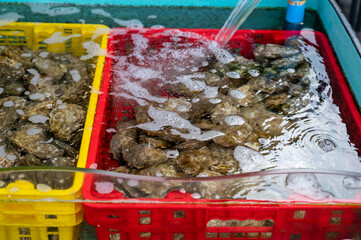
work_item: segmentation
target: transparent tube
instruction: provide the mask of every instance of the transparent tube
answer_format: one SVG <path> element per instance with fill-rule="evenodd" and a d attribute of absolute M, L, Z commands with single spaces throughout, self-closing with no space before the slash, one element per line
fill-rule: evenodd
<path fill-rule="evenodd" d="M 240 26 L 247 18 L 252 12 L 260 2 L 262 0 L 239 0 L 236 6 L 231 13 L 224 25 L 215 38 L 215 41 L 219 43 L 221 45 L 226 45 Z"/>
<path fill-rule="evenodd" d="M 51 168 L 27 167 L 20 167 L 11 169 L 0 169 L 0 201 L 40 201 L 51 202 L 59 200 L 69 202 L 89 201 L 103 203 L 109 202 L 143 200 L 141 201 L 157 200 L 163 203 L 173 199 L 179 199 L 179 196 L 187 202 L 192 202 L 214 200 L 241 200 L 283 202 L 297 201 L 301 202 L 344 203 L 352 203 L 361 204 L 361 174 L 355 172 L 315 169 L 295 169 L 273 170 L 245 173 L 228 176 L 187 178 L 175 178 L 144 176 L 119 173 L 93 169 L 55 167 Z M 84 195 L 76 194 L 82 192 Z"/>

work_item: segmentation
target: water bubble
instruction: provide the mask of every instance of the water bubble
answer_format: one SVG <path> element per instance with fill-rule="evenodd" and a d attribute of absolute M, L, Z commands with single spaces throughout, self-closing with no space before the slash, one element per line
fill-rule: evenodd
<path fill-rule="evenodd" d="M 98 193 L 102 194 L 106 194 L 110 193 L 114 191 L 114 183 L 112 182 L 105 181 L 103 182 L 97 182 L 93 183 L 95 184 L 95 189 Z"/>
<path fill-rule="evenodd" d="M 326 152 L 328 152 L 332 151 L 336 149 L 336 145 L 332 140 L 328 139 L 318 139 L 318 141 L 317 142 L 319 147 Z"/>
<path fill-rule="evenodd" d="M 343 180 L 343 185 L 345 188 L 352 189 L 361 189 L 361 178 L 353 177 L 345 177 Z"/>
<path fill-rule="evenodd" d="M 27 133 L 27 134 L 33 136 L 31 135 L 36 135 L 42 132 L 42 129 L 38 128 L 32 128 L 28 130 Z"/>
<path fill-rule="evenodd" d="M 131 187 L 135 187 L 139 185 L 139 181 L 134 179 L 130 179 L 132 180 L 128 180 L 127 185 Z"/>
<path fill-rule="evenodd" d="M 45 95 L 40 93 L 33 93 L 35 94 L 30 94 L 29 97 L 30 100 L 39 100 L 45 98 Z"/>
<path fill-rule="evenodd" d="M 212 98 L 214 99 L 210 99 L 209 102 L 213 104 L 217 104 L 221 102 L 222 100 L 219 98 Z"/>
<path fill-rule="evenodd" d="M 177 158 L 179 155 L 179 151 L 177 150 L 168 150 L 166 153 L 166 157 L 169 158 Z"/>
<path fill-rule="evenodd" d="M 28 120 L 33 123 L 41 123 L 45 124 L 49 119 L 48 117 L 41 115 L 34 115 L 30 117 L 29 118 Z"/>
<path fill-rule="evenodd" d="M 246 94 L 238 90 L 231 90 L 230 93 L 231 96 L 235 98 L 240 99 L 244 98 L 246 95 Z"/>
<path fill-rule="evenodd" d="M 158 17 L 155 15 L 150 15 L 146 18 L 151 19 L 156 19 Z"/>
<path fill-rule="evenodd" d="M 39 53 L 39 56 L 43 58 L 47 58 L 49 56 L 49 52 L 44 51 L 44 52 Z"/>
<path fill-rule="evenodd" d="M 69 73 L 71 74 L 73 81 L 78 82 L 81 80 L 81 77 L 78 71 L 78 70 L 73 69 L 72 71 L 71 69 Z"/>
<path fill-rule="evenodd" d="M 239 73 L 235 71 L 230 71 L 232 72 L 227 72 L 226 75 L 227 76 L 230 78 L 236 79 L 240 79 L 241 77 L 240 73 Z"/>
<path fill-rule="evenodd" d="M 258 77 L 260 74 L 261 73 L 257 70 L 255 69 L 251 69 L 247 71 L 249 72 L 248 73 L 253 77 Z"/>
<path fill-rule="evenodd" d="M 3 106 L 6 107 L 12 107 L 16 104 L 14 102 L 10 100 L 11 101 L 7 101 L 3 103 Z"/>
<path fill-rule="evenodd" d="M 112 133 L 113 132 L 117 132 L 117 130 L 113 128 L 109 128 L 105 130 L 107 131 L 105 132 Z"/>
<path fill-rule="evenodd" d="M 242 125 L 246 122 L 245 121 L 242 117 L 238 116 L 227 116 L 224 121 L 229 125 Z"/>
<path fill-rule="evenodd" d="M 198 193 L 194 193 L 190 195 L 195 199 L 200 199 L 201 197 L 202 196 Z"/>
<path fill-rule="evenodd" d="M 51 187 L 45 184 L 37 184 L 36 187 L 36 189 L 42 192 L 49 192 L 53 189 Z"/>

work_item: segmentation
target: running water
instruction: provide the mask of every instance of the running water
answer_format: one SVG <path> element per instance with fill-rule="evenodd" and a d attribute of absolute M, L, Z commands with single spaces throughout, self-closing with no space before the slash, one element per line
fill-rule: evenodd
<path fill-rule="evenodd" d="M 227 44 L 241 24 L 245 21 L 250 14 L 256 7 L 260 2 L 262 0 L 239 0 L 236 6 L 233 10 L 226 22 L 215 38 L 216 42 L 223 46 L 227 45 Z"/>

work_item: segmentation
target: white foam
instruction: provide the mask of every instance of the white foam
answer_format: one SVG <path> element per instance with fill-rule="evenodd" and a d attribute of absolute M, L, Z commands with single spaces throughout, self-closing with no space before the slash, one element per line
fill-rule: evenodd
<path fill-rule="evenodd" d="M 139 181 L 134 179 L 130 179 L 132 180 L 128 180 L 127 185 L 131 187 L 135 187 L 139 185 Z"/>
<path fill-rule="evenodd" d="M 218 94 L 218 87 L 215 87 L 207 86 L 205 82 L 204 81 L 194 80 L 192 79 L 197 78 L 203 78 L 206 76 L 203 74 L 196 74 L 192 75 L 184 75 L 177 77 L 177 79 L 176 83 L 178 82 L 183 84 L 190 90 L 196 92 L 203 92 L 205 96 L 205 98 L 213 98 L 217 96 Z"/>
<path fill-rule="evenodd" d="M 200 199 L 201 197 L 202 196 L 198 193 L 194 193 L 190 195 L 195 199 Z"/>
<path fill-rule="evenodd" d="M 81 34 L 75 34 L 64 36 L 62 36 L 62 32 L 55 32 L 48 38 L 44 40 L 44 43 L 48 44 L 61 43 L 62 43 L 72 38 L 77 37 L 81 37 Z"/>
<path fill-rule="evenodd" d="M 171 133 L 175 135 L 179 135 L 186 139 L 196 139 L 200 141 L 207 141 L 216 137 L 224 135 L 224 133 L 217 131 L 210 131 L 202 133 L 200 128 L 192 125 L 188 120 L 184 119 L 177 114 L 179 113 L 169 111 L 161 110 L 156 109 L 151 105 L 148 110 L 148 114 L 153 120 L 152 122 L 139 124 L 137 126 L 138 128 L 150 131 L 159 131 L 165 127 L 168 126 L 172 127 Z M 187 130 L 189 133 L 184 133 L 177 130 L 178 129 Z"/>
<path fill-rule="evenodd" d="M 15 106 L 15 103 L 13 101 L 9 100 L 10 101 L 5 101 L 3 104 L 4 107 L 11 107 Z"/>
<path fill-rule="evenodd" d="M 254 69 L 250 69 L 249 71 L 248 69 L 248 73 L 253 77 L 257 77 L 261 74 L 260 73 L 259 71 Z"/>
<path fill-rule="evenodd" d="M 236 79 L 240 79 L 241 77 L 240 73 L 239 73 L 235 71 L 230 71 L 232 72 L 227 72 L 226 75 L 227 76 L 230 78 Z"/>
<path fill-rule="evenodd" d="M 179 151 L 177 150 L 168 150 L 166 153 L 166 157 L 169 158 L 177 158 L 179 155 Z"/>
<path fill-rule="evenodd" d="M 351 177 L 345 177 L 343 180 L 343 186 L 348 189 L 361 189 L 361 178 Z"/>
<path fill-rule="evenodd" d="M 112 133 L 113 132 L 117 132 L 117 130 L 113 128 L 109 128 L 105 130 L 107 131 L 105 132 Z"/>
<path fill-rule="evenodd" d="M 8 154 L 6 157 L 7 159 L 11 161 L 15 161 L 17 158 L 17 156 L 12 154 Z"/>
<path fill-rule="evenodd" d="M 30 74 L 34 75 L 32 79 L 30 80 L 30 84 L 34 85 L 35 86 L 36 86 L 40 78 L 40 76 L 39 72 L 35 69 L 27 69 L 27 70 Z"/>
<path fill-rule="evenodd" d="M 25 17 L 23 16 L 22 16 L 17 13 L 13 12 L 8 12 L 10 13 L 7 13 L 0 15 L 0 26 L 5 26 L 10 24 L 14 22 L 16 22 L 20 19 Z"/>
<path fill-rule="evenodd" d="M 25 116 L 25 114 L 23 110 L 21 109 L 17 109 L 16 111 L 19 115 L 24 116 Z"/>
<path fill-rule="evenodd" d="M 208 101 L 213 104 L 217 104 L 221 102 L 222 100 L 219 98 L 213 98 Z"/>
<path fill-rule="evenodd" d="M 289 174 L 286 181 L 287 183 L 287 188 L 288 188 L 295 192 L 295 193 L 303 195 L 312 199 L 319 200 L 328 199 L 332 199 L 334 198 L 330 193 L 323 190 L 316 177 L 314 174 Z"/>
<path fill-rule="evenodd" d="M 29 97 L 30 100 L 37 100 L 42 99 L 46 96 L 44 94 L 40 93 L 32 93 L 34 94 L 30 94 Z"/>
<path fill-rule="evenodd" d="M 238 99 L 243 99 L 246 95 L 246 94 L 238 90 L 231 90 L 230 93 L 231 96 Z"/>
<path fill-rule="evenodd" d="M 3 145 L 1 146 L 0 147 L 0 158 L 4 158 L 5 157 L 7 153 L 6 154 L 5 147 L 7 145 Z"/>
<path fill-rule="evenodd" d="M 210 51 L 213 53 L 218 61 L 225 64 L 229 63 L 235 60 L 235 59 L 230 52 L 229 52 L 220 46 L 217 42 L 213 41 L 211 43 L 210 41 L 209 47 L 208 45 Z"/>
<path fill-rule="evenodd" d="M 96 182 L 94 183 L 95 187 L 95 189 L 98 193 L 103 194 L 108 194 L 114 191 L 114 184 L 113 182 L 103 181 L 101 182 Z"/>
<path fill-rule="evenodd" d="M 233 155 L 236 160 L 239 161 L 239 165 L 242 169 L 242 172 L 249 172 L 255 170 L 258 165 L 265 161 L 262 155 L 259 153 L 253 150 L 243 146 L 237 146 L 234 150 L 234 151 Z"/>
<path fill-rule="evenodd" d="M 227 116 L 224 121 L 229 125 L 242 125 L 246 122 L 245 121 L 242 117 L 238 116 Z"/>
<path fill-rule="evenodd" d="M 29 135 L 36 135 L 42 132 L 42 129 L 38 128 L 32 128 L 28 130 L 27 133 Z"/>
<path fill-rule="evenodd" d="M 33 56 L 32 55 L 31 53 L 24 53 L 19 56 L 24 57 L 25 57 L 29 58 Z"/>
<path fill-rule="evenodd" d="M 146 18 L 151 19 L 156 19 L 158 17 L 155 15 L 150 15 Z"/>
<path fill-rule="evenodd" d="M 295 69 L 293 68 L 288 68 L 287 71 L 289 73 L 295 73 Z"/>
<path fill-rule="evenodd" d="M 78 70 L 73 69 L 72 71 L 71 69 L 69 73 L 71 74 L 73 81 L 78 82 L 81 80 L 81 77 L 78 71 Z"/>
<path fill-rule="evenodd" d="M 45 184 L 37 184 L 36 187 L 36 189 L 42 192 L 49 192 L 53 189 L 51 187 Z"/>
<path fill-rule="evenodd" d="M 90 13 L 100 15 L 104 17 L 110 18 L 116 23 L 121 26 L 128 27 L 139 27 L 137 28 L 143 27 L 143 25 L 138 19 L 124 20 L 116 18 L 114 18 L 107 12 L 102 9 L 92 9 Z"/>
<path fill-rule="evenodd" d="M 33 123 L 41 123 L 45 124 L 49 119 L 48 117 L 41 115 L 34 115 L 30 117 L 29 118 L 28 120 Z"/>
<path fill-rule="evenodd" d="M 80 9 L 76 7 L 57 7 L 53 8 L 47 4 L 38 4 L 30 3 L 28 4 L 30 7 L 32 12 L 35 13 L 46 14 L 50 16 L 69 15 L 75 14 L 80 12 Z"/>
<path fill-rule="evenodd" d="M 87 60 L 97 56 L 106 56 L 107 54 L 107 50 L 101 48 L 100 44 L 93 41 L 89 41 L 87 42 L 83 42 L 82 45 L 84 49 L 86 49 L 87 54 L 82 55 L 80 58 L 82 60 Z"/>
<path fill-rule="evenodd" d="M 44 52 L 39 53 L 39 56 L 43 58 L 47 58 L 49 56 L 49 52 L 44 51 Z"/>
<path fill-rule="evenodd" d="M 177 111 L 180 112 L 187 112 L 188 111 L 188 107 L 185 105 L 178 105 L 177 107 Z"/>
<path fill-rule="evenodd" d="M 97 169 L 98 165 L 97 163 L 93 163 L 88 167 L 91 169 Z"/>

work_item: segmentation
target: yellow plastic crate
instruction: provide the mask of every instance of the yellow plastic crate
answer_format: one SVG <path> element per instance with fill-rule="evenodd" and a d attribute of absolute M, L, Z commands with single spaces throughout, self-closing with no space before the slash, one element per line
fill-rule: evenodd
<path fill-rule="evenodd" d="M 13 23 L 6 26 L 0 26 L 0 45 L 12 45 L 25 46 L 30 49 L 42 49 L 46 51 L 60 53 L 70 52 L 77 56 L 82 56 L 88 52 L 89 60 L 96 64 L 96 68 L 87 113 L 79 155 L 77 167 L 85 167 L 88 153 L 91 134 L 98 98 L 98 92 L 102 79 L 102 74 L 105 56 L 99 53 L 107 49 L 107 39 L 108 27 L 102 25 L 80 24 L 27 23 Z M 47 192 L 37 190 L 32 183 L 22 180 L 6 185 L 6 187 L 0 188 L 0 218 L 7 216 L 12 216 L 11 221 L 7 221 L 7 227 L 4 226 L 3 218 L 0 222 L 0 239 L 21 239 L 18 229 L 25 225 L 31 229 L 31 236 L 35 235 L 30 238 L 23 237 L 22 239 L 48 239 L 47 230 L 48 227 L 56 227 L 60 230 L 66 225 L 68 233 L 59 235 L 72 236 L 76 225 L 80 223 L 83 215 L 81 207 L 81 203 L 69 202 L 46 202 L 42 201 L 24 202 L 4 202 L 9 200 L 24 199 L 41 199 L 50 198 L 62 200 L 69 200 L 81 198 L 81 189 L 83 181 L 83 173 L 75 173 L 73 183 L 70 188 L 62 190 L 55 189 Z M 54 41 L 50 45 L 49 41 L 43 41 L 55 36 L 63 36 L 64 42 Z M 46 220 L 48 216 L 59 216 L 52 219 L 50 223 Z M 91 54 L 83 47 L 85 46 L 92 50 Z M 58 239 L 74 239 L 72 238 L 62 237 Z"/>
<path fill-rule="evenodd" d="M 20 240 L 47 240 L 52 239 L 50 240 L 60 239 L 58 240 L 67 239 L 71 239 L 69 240 L 77 239 L 78 234 L 79 236 L 80 225 L 68 227 L 56 227 L 52 226 L 46 227 L 22 226 L 21 227 L 11 226 L 0 226 L 0 239 L 13 240 L 13 239 Z"/>

